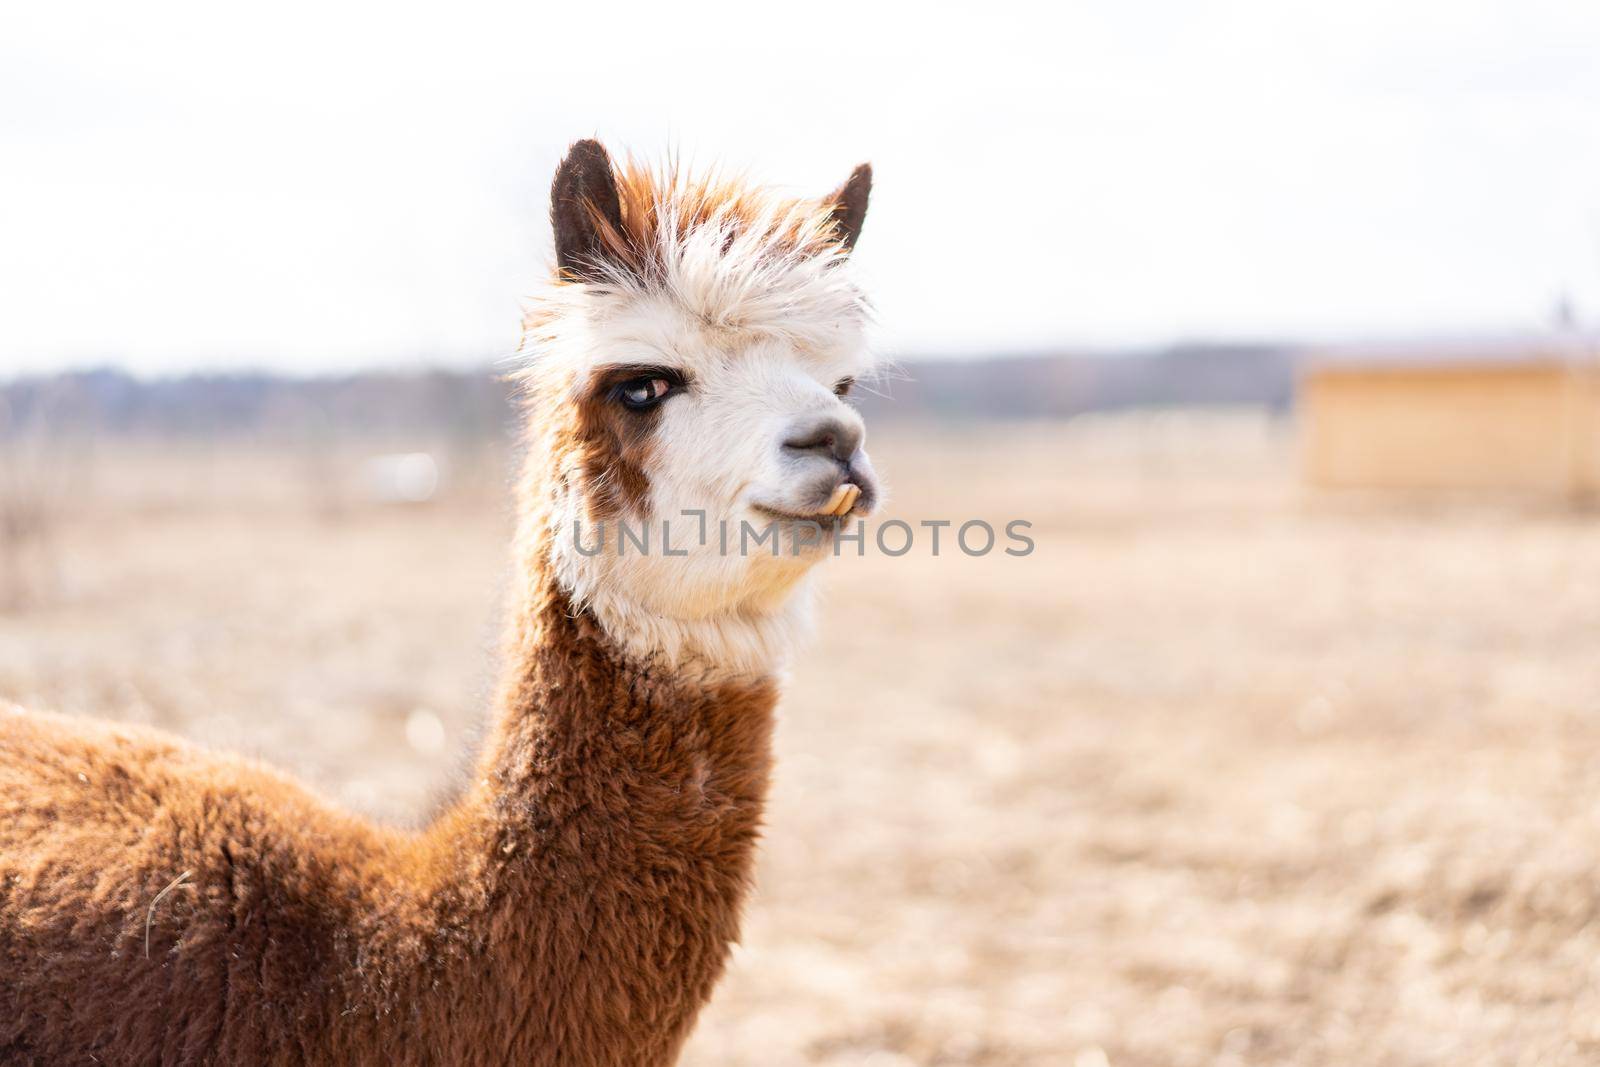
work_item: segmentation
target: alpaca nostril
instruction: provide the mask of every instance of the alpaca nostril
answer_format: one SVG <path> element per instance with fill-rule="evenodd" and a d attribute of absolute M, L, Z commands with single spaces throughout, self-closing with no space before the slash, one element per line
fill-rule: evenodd
<path fill-rule="evenodd" d="M 814 452 L 828 457 L 841 464 L 847 464 L 860 448 L 863 435 L 861 429 L 838 419 L 830 417 L 798 426 L 782 446 L 787 451 L 806 453 Z"/>
<path fill-rule="evenodd" d="M 822 431 L 807 436 L 801 439 L 797 439 L 786 442 L 785 447 L 798 451 L 824 451 L 831 454 L 835 451 L 837 442 L 837 435 L 828 431 Z"/>

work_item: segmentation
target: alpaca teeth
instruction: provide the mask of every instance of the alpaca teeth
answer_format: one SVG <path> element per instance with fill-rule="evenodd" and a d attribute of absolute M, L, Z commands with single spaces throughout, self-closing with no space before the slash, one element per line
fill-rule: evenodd
<path fill-rule="evenodd" d="M 829 516 L 836 515 L 841 504 L 848 494 L 847 490 L 852 487 L 850 483 L 843 483 L 836 487 L 828 500 L 820 510 L 820 514 Z"/>
<path fill-rule="evenodd" d="M 860 495 L 861 490 L 852 483 L 844 483 L 840 488 L 839 494 L 840 498 L 835 505 L 828 513 L 836 517 L 843 517 L 849 512 Z"/>

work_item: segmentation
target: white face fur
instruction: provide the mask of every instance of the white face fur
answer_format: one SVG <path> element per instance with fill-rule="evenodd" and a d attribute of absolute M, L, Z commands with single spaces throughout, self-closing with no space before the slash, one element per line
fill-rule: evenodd
<path fill-rule="evenodd" d="M 615 270 L 582 284 L 561 284 L 543 297 L 544 313 L 526 341 L 532 376 L 582 414 L 591 447 L 573 449 L 551 491 L 552 563 L 567 593 L 593 612 L 612 638 L 636 655 L 655 655 L 711 673 L 764 673 L 776 669 L 809 617 L 811 568 L 832 552 L 836 526 L 866 515 L 881 493 L 866 450 L 863 420 L 842 394 L 873 367 L 864 339 L 864 301 L 849 275 L 845 250 L 801 256 L 714 226 L 663 235 L 666 272 L 646 282 Z M 617 492 L 624 467 L 632 474 L 631 493 Z"/>

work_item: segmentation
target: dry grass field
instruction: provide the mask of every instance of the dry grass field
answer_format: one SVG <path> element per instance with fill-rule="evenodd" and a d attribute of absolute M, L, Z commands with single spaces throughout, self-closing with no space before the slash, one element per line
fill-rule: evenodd
<path fill-rule="evenodd" d="M 1575 1064 L 1600 1062 L 1600 520 L 1534 501 L 1320 497 L 1297 487 L 1291 431 L 1253 416 L 1171 415 L 881 432 L 874 451 L 894 493 L 885 517 L 1031 519 L 1038 549 L 1028 558 L 928 553 L 835 561 L 817 641 L 797 662 L 782 713 L 769 832 L 743 944 L 685 1059 L 705 1067 L 1311 1064 Z M 399 820 L 420 820 L 459 774 L 492 684 L 508 520 L 499 471 L 418 507 L 340 501 L 293 455 L 178 455 L 129 447 L 97 451 L 83 500 L 67 508 L 25 591 L 0 616 L 0 699 L 148 722 L 293 768 L 337 801 Z"/>

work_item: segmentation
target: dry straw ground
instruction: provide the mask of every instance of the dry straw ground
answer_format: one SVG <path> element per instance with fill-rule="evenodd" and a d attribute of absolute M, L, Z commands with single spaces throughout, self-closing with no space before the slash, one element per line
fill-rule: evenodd
<path fill-rule="evenodd" d="M 1063 425 L 949 428 L 887 435 L 876 450 L 896 489 L 889 513 L 905 518 L 1031 518 L 1039 547 L 1032 557 L 847 558 L 830 567 L 828 606 L 815 646 L 797 663 L 783 714 L 769 835 L 744 943 L 687 1056 L 703 1066 L 1596 1063 L 1600 1050 L 1600 521 L 1533 501 L 1389 501 L 1308 496 L 1295 486 L 1288 431 L 1251 417 L 1133 416 Z M 490 685 L 508 516 L 497 492 L 458 492 L 413 509 L 328 501 L 327 480 L 270 455 L 187 457 L 115 448 L 97 457 L 94 499 L 69 513 L 53 542 L 51 572 L 0 620 L 0 698 L 153 723 L 294 768 L 336 800 L 397 819 L 420 819 L 458 773 Z"/>

